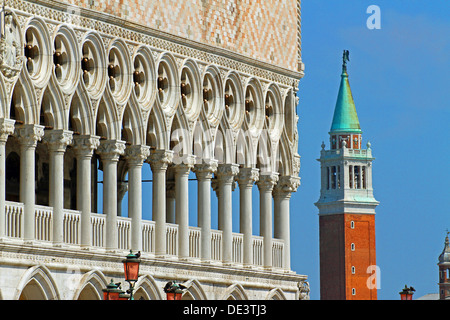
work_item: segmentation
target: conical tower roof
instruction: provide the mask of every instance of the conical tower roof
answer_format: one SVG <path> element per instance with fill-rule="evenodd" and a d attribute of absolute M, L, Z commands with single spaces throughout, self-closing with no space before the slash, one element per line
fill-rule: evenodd
<path fill-rule="evenodd" d="M 346 65 L 346 61 L 348 60 L 348 51 L 344 51 L 344 61 L 342 69 L 341 79 L 338 96 L 336 104 L 332 123 L 330 133 L 338 133 L 342 132 L 357 133 L 361 133 L 361 129 L 349 82 L 348 77 Z"/>

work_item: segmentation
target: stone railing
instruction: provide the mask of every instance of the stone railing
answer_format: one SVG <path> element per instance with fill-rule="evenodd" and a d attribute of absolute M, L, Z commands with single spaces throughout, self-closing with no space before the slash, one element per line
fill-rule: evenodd
<path fill-rule="evenodd" d="M 5 213 L 6 217 L 6 236 L 10 238 L 23 238 L 23 220 L 24 204 L 15 202 L 6 201 Z M 52 207 L 35 205 L 35 240 L 39 242 L 51 242 L 53 237 L 52 228 Z M 79 246 L 81 230 L 80 211 L 64 209 L 63 230 L 64 243 L 73 246 Z M 103 214 L 91 213 L 91 222 L 92 247 L 105 248 L 106 223 L 106 216 Z M 125 217 L 117 217 L 118 249 L 123 250 L 129 250 L 131 245 L 131 218 Z M 142 224 L 142 252 L 154 254 L 155 250 L 155 222 L 144 220 Z M 166 223 L 166 255 L 171 256 L 178 256 L 178 225 Z M 189 226 L 189 258 L 196 260 L 200 259 L 201 247 L 201 228 Z M 223 234 L 221 230 L 211 230 L 211 261 L 222 261 L 223 255 Z M 242 265 L 244 256 L 243 247 L 243 234 L 232 233 L 232 263 L 236 265 Z M 279 239 L 273 239 L 272 254 L 273 268 L 283 268 L 284 241 Z M 253 266 L 263 266 L 263 238 L 259 236 L 253 236 Z"/>

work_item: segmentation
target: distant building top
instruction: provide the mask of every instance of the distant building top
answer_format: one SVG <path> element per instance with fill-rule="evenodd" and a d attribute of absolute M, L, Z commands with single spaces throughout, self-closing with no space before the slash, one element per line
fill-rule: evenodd
<path fill-rule="evenodd" d="M 442 252 L 439 257 L 439 264 L 441 264 L 450 263 L 450 249 L 448 233 L 445 239 L 445 243 L 444 248 Z"/>

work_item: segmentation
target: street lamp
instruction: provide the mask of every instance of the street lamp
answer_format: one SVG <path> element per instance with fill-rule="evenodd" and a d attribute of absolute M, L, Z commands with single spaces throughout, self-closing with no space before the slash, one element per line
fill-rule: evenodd
<path fill-rule="evenodd" d="M 409 288 L 405 285 L 404 289 L 400 292 L 399 293 L 401 297 L 401 300 L 412 300 L 413 292 L 416 290 L 412 287 Z"/>
<path fill-rule="evenodd" d="M 173 281 L 170 281 L 165 285 L 164 290 L 165 294 L 166 292 L 167 300 L 181 300 L 184 288 L 185 290 L 186 288 L 186 287 Z"/>
<path fill-rule="evenodd" d="M 126 292 L 122 291 L 119 283 L 114 283 L 113 278 L 106 288 L 102 290 L 104 294 L 104 300 L 134 300 L 133 295 L 134 286 L 138 279 L 139 275 L 140 255 L 140 250 L 137 254 L 133 254 L 130 249 L 130 252 L 123 261 L 124 269 L 125 281 L 129 282 L 130 288 Z"/>
<path fill-rule="evenodd" d="M 129 299 L 129 300 L 133 300 L 133 294 L 134 286 L 138 279 L 139 275 L 139 267 L 141 260 L 139 259 L 140 255 L 140 250 L 137 254 L 133 254 L 131 250 L 130 251 L 130 252 L 122 262 L 123 262 L 124 267 L 125 281 L 129 282 L 130 288 L 130 289 L 126 291 L 130 294 Z"/>
<path fill-rule="evenodd" d="M 120 295 L 124 292 L 120 289 L 120 283 L 114 283 L 113 279 L 111 279 L 111 281 L 107 286 L 107 288 L 102 290 L 103 292 L 103 296 L 104 300 L 122 300 L 120 299 Z"/>

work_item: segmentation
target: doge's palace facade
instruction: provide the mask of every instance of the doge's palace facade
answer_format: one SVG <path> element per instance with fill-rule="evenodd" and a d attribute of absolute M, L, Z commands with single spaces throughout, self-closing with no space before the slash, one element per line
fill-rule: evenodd
<path fill-rule="evenodd" d="M 102 1 L 6 0 L 2 17 L 0 51 L 0 299 L 52 299 L 71 300 L 102 299 L 102 291 L 110 281 L 123 282 L 122 259 L 132 250 L 141 252 L 140 277 L 135 289 L 135 299 L 165 299 L 163 288 L 166 281 L 175 280 L 187 286 L 182 299 L 309 299 L 307 277 L 290 270 L 290 198 L 300 185 L 296 105 L 298 84 L 303 75 L 300 46 L 300 0 L 269 0 L 265 2 L 202 0 L 180 2 L 166 0 Z M 217 231 L 211 226 L 215 216 L 218 222 Z M 237 218 L 240 230 L 232 230 Z"/>

